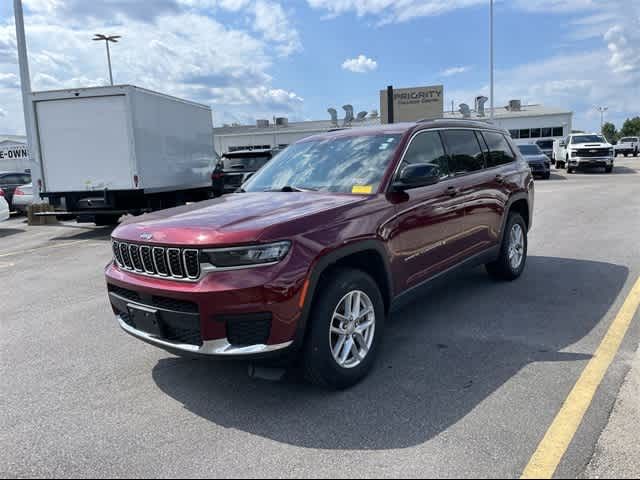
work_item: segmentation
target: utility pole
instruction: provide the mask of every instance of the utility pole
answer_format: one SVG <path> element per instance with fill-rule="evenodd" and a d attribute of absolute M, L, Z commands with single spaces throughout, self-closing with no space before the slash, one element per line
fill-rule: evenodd
<path fill-rule="evenodd" d="M 36 116 L 35 107 L 32 97 L 31 82 L 24 22 L 23 8 L 21 0 L 14 0 L 14 11 L 18 57 L 23 106 L 23 110 L 25 121 L 25 127 L 31 172 L 32 182 L 37 193 L 43 190 L 42 169 L 40 158 L 39 143 L 37 139 L 36 124 L 35 120 Z M 37 194 L 34 198 L 34 203 L 41 203 L 41 197 Z"/>
<path fill-rule="evenodd" d="M 117 43 L 121 36 L 115 35 L 110 36 L 102 34 L 95 34 L 95 38 L 93 38 L 93 41 L 105 41 L 107 53 L 108 67 L 109 71 L 110 85 L 113 86 L 114 84 L 113 77 L 111 60 L 109 43 Z"/>

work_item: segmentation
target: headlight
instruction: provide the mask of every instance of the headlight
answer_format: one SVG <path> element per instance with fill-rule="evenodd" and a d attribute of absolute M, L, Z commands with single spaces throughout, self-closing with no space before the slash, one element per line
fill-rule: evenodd
<path fill-rule="evenodd" d="M 578 150 L 572 150 L 571 152 L 571 156 L 574 157 L 578 157 L 580 155 L 580 151 Z"/>
<path fill-rule="evenodd" d="M 229 268 L 253 266 L 275 263 L 282 260 L 286 256 L 290 249 L 291 245 L 291 241 L 284 241 L 269 244 L 240 247 L 226 248 L 206 250 L 202 251 L 203 259 L 212 265 L 217 268 Z"/>
<path fill-rule="evenodd" d="M 612 148 L 610 149 L 609 150 L 609 156 L 613 156 L 614 154 L 614 149 Z"/>

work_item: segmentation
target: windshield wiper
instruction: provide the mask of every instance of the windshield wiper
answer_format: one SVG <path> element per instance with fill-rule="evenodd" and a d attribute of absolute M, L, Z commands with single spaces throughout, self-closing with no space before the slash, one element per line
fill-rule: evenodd
<path fill-rule="evenodd" d="M 263 190 L 266 192 L 301 192 L 318 191 L 318 189 L 316 188 L 304 187 L 300 187 L 287 185 L 281 188 Z"/>

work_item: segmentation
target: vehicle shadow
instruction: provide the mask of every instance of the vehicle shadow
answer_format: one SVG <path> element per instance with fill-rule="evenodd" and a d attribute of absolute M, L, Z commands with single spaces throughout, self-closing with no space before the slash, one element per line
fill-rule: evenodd
<path fill-rule="evenodd" d="M 567 178 L 565 176 L 557 174 L 552 172 L 550 178 L 550 180 L 565 180 L 566 182 Z"/>
<path fill-rule="evenodd" d="M 519 281 L 512 283 L 489 282 L 482 268 L 461 272 L 455 278 L 432 289 L 414 303 L 394 314 L 386 327 L 385 344 L 375 370 L 363 383 L 346 392 L 326 392 L 301 383 L 269 383 L 247 378 L 245 365 L 227 362 L 165 358 L 153 369 L 153 378 L 160 389 L 195 414 L 219 426 L 236 429 L 276 441 L 306 448 L 332 449 L 380 450 L 406 448 L 421 444 L 458 422 L 526 366 L 534 362 L 560 362 L 587 361 L 591 356 L 560 352 L 590 333 L 609 310 L 628 277 L 628 268 L 612 264 L 559 258 L 530 257 L 527 271 Z"/>
<path fill-rule="evenodd" d="M 110 240 L 114 227 L 92 227 L 73 225 L 65 225 L 64 227 L 74 230 L 72 232 L 63 234 L 52 238 L 51 241 L 67 241 L 90 240 L 100 241 L 101 240 Z"/>
<path fill-rule="evenodd" d="M 23 229 L 7 228 L 1 228 L 0 226 L 0 238 L 3 238 L 11 236 L 17 234 L 26 232 L 27 231 Z"/>

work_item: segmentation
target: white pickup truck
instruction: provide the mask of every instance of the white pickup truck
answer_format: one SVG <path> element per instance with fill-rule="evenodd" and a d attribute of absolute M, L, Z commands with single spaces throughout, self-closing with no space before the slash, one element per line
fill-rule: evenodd
<path fill-rule="evenodd" d="M 566 168 L 568 173 L 572 173 L 579 169 L 587 167 L 600 167 L 605 169 L 606 173 L 612 173 L 614 165 L 614 149 L 601 134 L 573 134 L 561 140 L 556 140 L 554 147 L 554 153 L 557 168 Z"/>
<path fill-rule="evenodd" d="M 622 155 L 626 156 L 630 155 L 634 156 L 638 156 L 640 149 L 640 137 L 623 137 L 614 148 L 615 156 Z"/>

